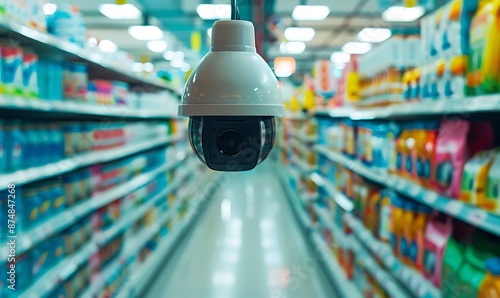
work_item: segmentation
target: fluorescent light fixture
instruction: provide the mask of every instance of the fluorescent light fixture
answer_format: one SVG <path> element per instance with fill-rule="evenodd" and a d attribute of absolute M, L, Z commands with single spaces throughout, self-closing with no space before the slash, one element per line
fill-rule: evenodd
<path fill-rule="evenodd" d="M 292 19 L 300 21 L 321 21 L 327 18 L 330 12 L 329 6 L 315 5 L 299 5 L 295 7 L 295 8 L 292 14 Z"/>
<path fill-rule="evenodd" d="M 296 72 L 296 60 L 292 57 L 277 57 L 274 61 L 274 71 L 276 76 L 279 77 L 289 77 Z M 261 229 L 264 229 L 263 228 L 266 224 L 265 222 L 261 222 Z"/>
<path fill-rule="evenodd" d="M 151 25 L 147 26 L 130 26 L 128 29 L 129 34 L 136 39 L 139 40 L 143 41 L 156 40 L 163 38 L 163 32 L 159 27 L 155 26 L 149 26 Z"/>
<path fill-rule="evenodd" d="M 425 9 L 420 6 L 412 7 L 396 6 L 392 6 L 382 13 L 382 20 L 389 22 L 411 22 L 415 21 L 421 17 L 425 14 Z"/>
<path fill-rule="evenodd" d="M 132 64 L 132 71 L 135 72 L 142 72 L 143 70 L 143 63 L 137 62 L 136 62 Z"/>
<path fill-rule="evenodd" d="M 169 61 L 174 59 L 175 53 L 175 52 L 169 50 L 169 51 L 164 52 L 163 56 L 165 60 L 169 60 Z"/>
<path fill-rule="evenodd" d="M 230 19 L 231 17 L 231 6 L 227 4 L 201 4 L 197 6 L 197 12 L 200 17 L 204 20 Z"/>
<path fill-rule="evenodd" d="M 118 50 L 118 46 L 113 42 L 109 40 L 105 39 L 100 41 L 99 46 L 100 50 L 105 53 L 113 53 L 117 51 Z"/>
<path fill-rule="evenodd" d="M 285 37 L 288 41 L 300 41 L 305 42 L 310 41 L 314 38 L 315 34 L 315 30 L 312 28 L 308 28 L 304 27 L 304 28 L 295 27 L 291 27 L 286 29 L 284 33 Z"/>
<path fill-rule="evenodd" d="M 345 64 L 349 62 L 350 60 L 350 54 L 339 51 L 335 51 L 337 52 L 333 52 L 330 57 L 331 62 L 335 64 Z"/>
<path fill-rule="evenodd" d="M 390 29 L 384 28 L 365 28 L 359 32 L 357 36 L 358 40 L 362 42 L 366 42 L 379 43 L 384 41 L 391 37 L 392 33 Z"/>
<path fill-rule="evenodd" d="M 147 62 L 143 64 L 143 70 L 146 72 L 153 72 L 154 70 L 154 66 L 151 62 Z"/>
<path fill-rule="evenodd" d="M 372 44 L 364 42 L 348 42 L 342 47 L 342 51 L 345 53 L 350 54 L 364 54 L 368 52 L 372 49 Z"/>
<path fill-rule="evenodd" d="M 100 4 L 98 9 L 102 14 L 110 19 L 115 20 L 132 20 L 140 18 L 142 14 L 138 8 L 132 4 L 124 4 L 120 5 L 116 4 L 112 4 L 106 3 L 108 4 Z"/>
<path fill-rule="evenodd" d="M 184 65 L 185 61 L 182 59 L 173 59 L 170 63 L 172 67 L 177 68 L 182 68 Z"/>
<path fill-rule="evenodd" d="M 87 45 L 91 48 L 95 48 L 98 44 L 98 42 L 96 38 L 94 37 L 90 37 L 87 41 Z"/>
<path fill-rule="evenodd" d="M 303 53 L 306 47 L 306 46 L 304 42 L 282 42 L 280 46 L 280 52 L 284 54 L 299 54 Z"/>
<path fill-rule="evenodd" d="M 185 58 L 185 54 L 181 51 L 176 51 L 175 53 L 174 51 L 173 59 L 176 60 L 183 60 Z"/>
<path fill-rule="evenodd" d="M 191 68 L 190 64 L 188 63 L 184 63 L 184 64 L 181 68 L 182 71 L 185 72 L 189 71 Z"/>
<path fill-rule="evenodd" d="M 57 10 L 57 5 L 53 3 L 45 3 L 43 7 L 43 13 L 48 16 L 53 15 Z"/>
<path fill-rule="evenodd" d="M 162 40 L 151 40 L 153 41 L 148 41 L 147 46 L 147 48 L 153 52 L 157 53 L 161 53 L 167 50 L 167 42 Z"/>
<path fill-rule="evenodd" d="M 212 38 L 212 28 L 209 28 L 207 31 L 207 33 L 210 39 Z"/>

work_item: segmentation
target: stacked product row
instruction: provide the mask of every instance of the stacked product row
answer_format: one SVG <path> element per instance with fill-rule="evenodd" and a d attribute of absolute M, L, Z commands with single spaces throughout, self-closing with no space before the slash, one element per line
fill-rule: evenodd
<path fill-rule="evenodd" d="M 495 289 L 491 285 L 498 281 L 500 266 L 500 251 L 496 244 L 500 239 L 431 209 L 430 208 L 366 180 L 354 173 L 325 159 L 321 159 L 321 163 L 325 165 L 322 169 L 322 175 L 335 186 L 336 190 L 352 200 L 354 207 L 353 213 L 373 236 L 381 242 L 389 244 L 395 256 L 404 264 L 413 268 L 440 289 L 443 297 L 491 297 L 483 294 Z M 327 209 L 332 210 L 330 216 L 339 229 L 350 233 L 349 222 L 344 220 L 344 211 L 332 204 L 327 200 L 324 205 L 330 205 Z M 352 257 L 353 252 L 345 251 L 339 254 L 348 257 L 349 262 L 343 262 L 347 276 L 352 275 L 354 264 Z"/>
<path fill-rule="evenodd" d="M 395 102 L 447 99 L 462 99 L 466 97 L 500 92 L 500 64 L 498 60 L 500 28 L 497 26 L 500 8 L 500 0 L 454 0 L 423 18 L 420 23 L 420 30 L 393 30 L 393 36 L 363 56 L 353 57 L 343 72 L 338 84 L 338 93 L 333 105 L 350 105 L 354 103 L 363 105 L 384 104 Z"/>
<path fill-rule="evenodd" d="M 66 157 L 70 157 L 78 154 L 101 151 L 121 147 L 125 145 L 155 139 L 176 133 L 176 121 L 162 122 L 69 122 L 40 122 L 12 120 L 4 121 L 0 120 L 0 157 L 0 173 L 10 172 L 31 167 L 59 161 Z"/>
<path fill-rule="evenodd" d="M 360 162 L 369 167 L 389 172 L 410 180 L 426 188 L 431 189 L 445 196 L 464 201 L 469 204 L 473 204 L 489 212 L 500 213 L 499 206 L 500 198 L 498 189 L 500 181 L 499 170 L 500 159 L 494 146 L 497 142 L 492 125 L 486 122 L 459 120 L 428 121 L 382 122 L 369 122 L 321 118 L 318 125 L 319 143 L 328 147 L 331 151 L 341 153 Z"/>
<path fill-rule="evenodd" d="M 15 192 L 16 212 L 13 220 L 16 222 L 15 232 L 20 234 L 29 232 L 63 211 L 90 205 L 85 203 L 100 201 L 103 193 L 126 183 L 139 175 L 151 172 L 166 164 L 168 156 L 173 156 L 179 149 L 174 146 L 157 149 L 112 162 L 96 165 L 42 181 L 16 187 Z M 90 213 L 67 228 L 18 256 L 15 261 L 17 272 L 25 273 L 16 275 L 16 291 L 22 292 L 30 287 L 34 281 L 43 279 L 44 274 L 67 258 L 71 258 L 95 236 L 114 227 L 120 221 L 124 221 L 137 211 L 137 207 L 143 205 L 166 188 L 168 183 L 175 179 L 178 168 L 172 168 L 169 173 L 162 172 L 145 184 L 123 197 L 115 198 L 94 212 Z M 123 230 L 112 234 L 110 239 L 99 242 L 99 249 L 88 257 L 88 262 L 76 271 L 63 282 L 65 286 L 58 289 L 56 293 L 46 297 L 59 297 L 60 293 L 65 293 L 64 297 L 77 297 L 85 287 L 98 277 L 99 272 L 115 257 L 119 254 L 124 245 L 124 239 L 130 239 L 129 235 L 124 236 Z M 0 293 L 8 295 L 6 282 L 9 277 L 5 276 L 1 280 Z M 3 213 L 2 221 L 7 222 L 7 200 L 1 200 Z M 11 232 L 6 224 L 0 231 L 3 238 Z M 6 259 L 1 265 L 3 274 L 7 274 L 9 266 Z M 10 190 L 2 191 L 1 197 L 7 198 Z M 140 225 L 145 226 L 144 222 L 140 220 Z"/>

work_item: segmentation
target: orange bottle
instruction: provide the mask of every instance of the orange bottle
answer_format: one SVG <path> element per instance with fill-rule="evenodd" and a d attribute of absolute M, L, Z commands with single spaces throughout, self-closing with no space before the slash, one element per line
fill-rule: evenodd
<path fill-rule="evenodd" d="M 392 215 L 390 225 L 390 240 L 392 249 L 395 255 L 400 258 L 402 258 L 400 246 L 403 235 L 403 220 L 404 210 L 403 212 L 404 199 L 400 198 L 398 194 L 392 193 L 391 198 L 391 213 Z"/>
<path fill-rule="evenodd" d="M 410 257 L 410 252 L 412 244 L 414 244 L 416 239 L 416 231 L 414 227 L 416 214 L 416 208 L 417 206 L 415 202 L 408 200 L 403 203 L 402 228 L 403 235 L 401 239 L 400 248 L 400 255 L 404 263 L 408 265 L 413 265 Z"/>
<path fill-rule="evenodd" d="M 485 263 L 487 272 L 486 276 L 479 287 L 478 298 L 500 298 L 500 258 L 490 258 Z"/>
<path fill-rule="evenodd" d="M 423 268 L 424 257 L 425 235 L 425 231 L 426 227 L 432 208 L 424 205 L 419 204 L 416 209 L 416 216 L 412 227 L 414 236 L 415 234 L 414 242 L 410 244 L 409 258 L 413 267 L 420 272 Z"/>

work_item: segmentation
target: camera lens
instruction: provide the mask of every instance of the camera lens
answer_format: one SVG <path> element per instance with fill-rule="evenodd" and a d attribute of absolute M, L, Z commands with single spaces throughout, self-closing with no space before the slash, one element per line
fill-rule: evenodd
<path fill-rule="evenodd" d="M 242 135 L 238 132 L 234 130 L 229 130 L 222 132 L 219 136 L 217 141 L 219 149 L 221 153 L 230 156 L 235 156 L 241 153 L 243 149 L 243 144 L 244 140 Z"/>

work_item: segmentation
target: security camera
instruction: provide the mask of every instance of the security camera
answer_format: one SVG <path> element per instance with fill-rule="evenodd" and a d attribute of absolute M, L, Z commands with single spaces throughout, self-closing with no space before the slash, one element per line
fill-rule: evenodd
<path fill-rule="evenodd" d="M 251 22 L 236 20 L 215 21 L 212 32 L 212 45 L 209 52 L 194 69 L 185 86 L 179 111 L 179 116 L 189 116 L 189 137 L 192 148 L 202 162 L 212 169 L 218 171 L 246 171 L 254 168 L 268 157 L 274 144 L 276 128 L 275 117 L 285 117 L 285 109 L 282 94 L 276 77 L 266 62 L 256 53 L 254 27 Z"/>

